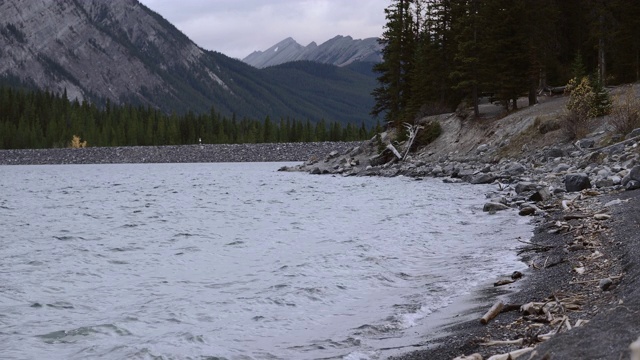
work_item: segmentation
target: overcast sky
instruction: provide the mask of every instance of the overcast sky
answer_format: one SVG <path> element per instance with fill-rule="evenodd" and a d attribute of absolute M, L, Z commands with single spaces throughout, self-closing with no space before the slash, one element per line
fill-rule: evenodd
<path fill-rule="evenodd" d="M 198 45 L 204 49 L 217 51 L 232 57 L 242 59 L 255 50 L 265 50 L 285 38 L 292 37 L 299 43 L 305 46 L 314 41 L 319 44 L 338 35 L 349 35 L 356 39 L 381 36 L 385 22 L 384 10 L 389 4 L 389 0 L 141 0 L 139 1 L 172 23 Z"/>

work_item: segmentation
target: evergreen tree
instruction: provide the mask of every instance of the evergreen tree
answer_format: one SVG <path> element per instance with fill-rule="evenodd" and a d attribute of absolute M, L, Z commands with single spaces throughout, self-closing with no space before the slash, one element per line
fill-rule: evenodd
<path fill-rule="evenodd" d="M 385 11 L 387 21 L 384 32 L 379 43 L 384 46 L 382 53 L 383 61 L 374 66 L 374 71 L 380 73 L 378 80 L 379 85 L 373 92 L 375 105 L 371 113 L 376 117 L 385 113 L 385 119 L 398 127 L 403 121 L 402 114 L 409 100 L 411 87 L 409 74 L 412 68 L 415 49 L 414 21 L 411 10 L 412 0 L 395 0 Z"/>

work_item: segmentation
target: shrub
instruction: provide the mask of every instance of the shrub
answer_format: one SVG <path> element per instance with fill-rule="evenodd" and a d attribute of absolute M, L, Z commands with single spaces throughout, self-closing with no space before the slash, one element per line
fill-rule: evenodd
<path fill-rule="evenodd" d="M 414 151 L 419 148 L 425 146 L 429 144 L 439 137 L 442 132 L 442 129 L 440 123 L 436 121 L 432 121 L 422 126 L 423 128 L 419 130 L 413 143 L 411 151 Z"/>
<path fill-rule="evenodd" d="M 81 142 L 81 138 L 79 136 L 73 135 L 71 142 L 69 143 L 69 147 L 74 148 L 85 148 L 87 145 L 87 141 L 85 141 Z"/>
<path fill-rule="evenodd" d="M 567 105 L 568 112 L 564 118 L 565 131 L 570 138 L 579 138 L 583 137 L 590 132 L 590 128 L 593 118 L 608 114 L 611 110 L 611 101 L 608 93 L 599 80 L 593 81 L 586 77 L 582 77 L 579 81 L 577 78 L 572 78 L 566 88 L 566 92 L 570 95 Z"/>
<path fill-rule="evenodd" d="M 615 97 L 611 115 L 611 124 L 617 133 L 624 135 L 628 134 L 633 130 L 640 127 L 640 101 L 632 85 L 622 93 Z"/>

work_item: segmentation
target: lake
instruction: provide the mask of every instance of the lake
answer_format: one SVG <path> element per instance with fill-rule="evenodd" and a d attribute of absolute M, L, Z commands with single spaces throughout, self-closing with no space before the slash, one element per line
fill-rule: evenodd
<path fill-rule="evenodd" d="M 517 237 L 528 238 L 532 228 L 514 212 L 483 214 L 484 195 L 492 186 L 446 184 L 437 179 L 381 178 L 314 176 L 302 173 L 276 172 L 282 163 L 247 163 L 201 164 L 159 164 L 0 166 L 0 352 L 2 359 L 343 359 L 379 359 L 387 355 L 384 349 L 419 343 L 424 335 L 414 330 L 429 323 L 432 314 L 443 309 L 484 281 L 525 267 L 516 257 Z"/>

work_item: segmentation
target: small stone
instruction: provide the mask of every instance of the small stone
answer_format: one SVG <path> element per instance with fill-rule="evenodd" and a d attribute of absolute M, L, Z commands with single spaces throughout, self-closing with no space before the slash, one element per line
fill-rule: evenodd
<path fill-rule="evenodd" d="M 479 146 L 478 146 L 476 150 L 477 153 L 479 154 L 483 152 L 485 152 L 489 149 L 489 145 L 487 144 L 483 144 Z"/>
<path fill-rule="evenodd" d="M 568 171 L 570 167 L 569 165 L 561 163 L 562 164 L 558 164 L 553 170 L 554 173 L 559 173 Z"/>
<path fill-rule="evenodd" d="M 610 288 L 613 283 L 612 279 L 608 278 L 605 278 L 600 280 L 598 285 L 599 287 L 602 291 L 606 291 Z"/>

